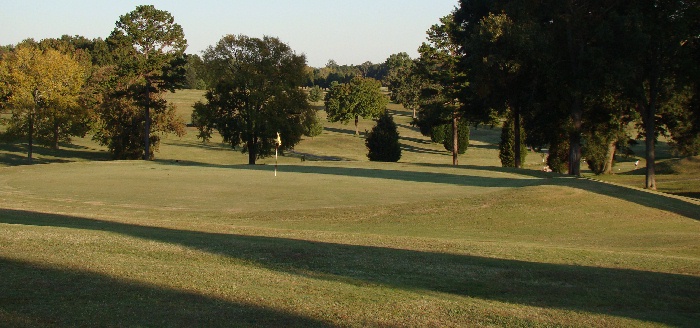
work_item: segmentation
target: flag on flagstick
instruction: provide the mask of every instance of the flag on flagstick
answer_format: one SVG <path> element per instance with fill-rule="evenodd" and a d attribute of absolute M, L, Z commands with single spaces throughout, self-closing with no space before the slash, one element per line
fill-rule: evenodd
<path fill-rule="evenodd" d="M 277 137 L 275 141 L 276 148 L 275 157 L 275 176 L 277 176 L 277 171 L 278 159 L 277 161 L 278 155 L 278 151 L 279 145 L 280 147 L 282 143 L 280 134 L 281 133 L 277 132 Z"/>

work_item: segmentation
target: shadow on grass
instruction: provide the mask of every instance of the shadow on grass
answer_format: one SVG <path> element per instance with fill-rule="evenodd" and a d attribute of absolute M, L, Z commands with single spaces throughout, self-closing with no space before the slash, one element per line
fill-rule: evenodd
<path fill-rule="evenodd" d="M 364 138 L 365 134 L 364 131 L 359 131 L 359 136 L 355 134 L 355 130 L 347 129 L 342 129 L 330 127 L 324 127 L 324 131 L 337 133 L 340 134 L 345 134 L 353 136 L 362 137 Z"/>
<path fill-rule="evenodd" d="M 150 326 L 157 327 L 259 326 L 276 327 L 284 326 L 303 327 L 321 327 L 329 325 L 316 320 L 253 305 L 234 303 L 189 292 L 166 289 L 162 287 L 121 280 L 99 274 L 66 269 L 52 268 L 35 264 L 0 258 L 0 288 L 3 292 L 0 298 L 0 326 L 25 327 L 59 326 L 84 327 L 125 327 Z"/>
<path fill-rule="evenodd" d="M 0 210 L 0 223 L 106 231 L 143 239 L 168 243 L 243 260 L 268 269 L 311 278 L 364 286 L 368 284 L 403 289 L 415 292 L 428 291 L 531 306 L 617 316 L 677 326 L 692 326 L 700 320 L 700 277 L 632 270 L 542 263 L 365 246 L 350 245 L 269 237 L 187 231 L 25 211 Z M 104 295 L 107 299 L 86 298 L 85 303 L 79 302 L 75 309 L 51 314 L 62 320 L 70 320 L 89 311 L 93 303 L 118 306 L 116 311 L 132 312 L 129 300 L 143 293 L 150 295 L 134 314 L 147 321 L 153 314 L 163 316 L 179 306 L 178 296 L 193 299 L 195 308 L 216 313 L 230 307 L 240 312 L 239 320 L 256 320 L 260 317 L 255 308 L 247 305 L 228 304 L 197 296 L 142 286 L 83 273 L 40 268 L 41 274 L 29 265 L 5 260 L 1 266 L 11 265 L 11 272 L 3 274 L 5 289 L 32 288 L 32 276 L 42 277 L 45 285 L 53 281 L 77 281 L 64 288 L 52 287 L 61 296 L 51 295 L 51 291 L 27 291 L 27 295 L 37 292 L 70 300 L 80 300 L 94 290 L 80 283 L 81 279 L 96 279 L 98 284 L 110 289 L 127 288 L 124 295 Z M 23 298 L 25 293 L 18 293 L 12 313 L 43 317 L 33 302 L 42 298 Z M 262 309 L 275 322 L 289 319 L 290 315 Z M 116 312 L 109 323 L 119 325 L 120 314 Z M 301 323 L 305 320 L 315 323 L 314 319 L 291 318 Z M 8 301 L 1 310 L 13 309 Z"/>
<path fill-rule="evenodd" d="M 54 149 L 35 144 L 33 148 L 34 159 L 30 161 L 27 157 L 27 145 L 22 143 L 10 143 L 4 142 L 0 144 L 0 164 L 11 166 L 20 165 L 74 162 L 72 161 L 83 160 L 102 161 L 111 159 L 110 154 L 107 152 L 71 144 L 62 143 L 58 149 Z"/>

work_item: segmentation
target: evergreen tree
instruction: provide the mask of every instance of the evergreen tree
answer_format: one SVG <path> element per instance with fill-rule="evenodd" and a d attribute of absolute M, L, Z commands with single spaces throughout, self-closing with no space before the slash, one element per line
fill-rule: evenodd
<path fill-rule="evenodd" d="M 499 157 L 503 167 L 516 167 L 516 160 L 514 151 L 516 142 L 515 133 L 515 127 L 513 115 L 509 115 L 503 125 L 501 137 L 501 141 L 499 145 Z M 524 134 L 524 130 L 520 127 L 520 155 L 520 163 L 524 163 L 524 160 L 527 154 L 527 148 L 524 143 L 525 138 Z"/>
<path fill-rule="evenodd" d="M 444 124 L 442 125 L 434 126 L 432 129 L 431 138 L 432 142 L 441 143 L 447 151 L 453 151 L 454 147 L 453 143 L 452 124 Z M 470 131 L 469 126 L 466 122 L 460 121 L 458 124 L 458 154 L 464 154 L 469 146 L 469 137 Z"/>
<path fill-rule="evenodd" d="M 380 116 L 375 127 L 367 134 L 365 143 L 369 151 L 367 155 L 370 161 L 397 162 L 401 157 L 401 150 L 399 142 L 399 136 L 396 125 L 391 115 L 386 112 Z"/>

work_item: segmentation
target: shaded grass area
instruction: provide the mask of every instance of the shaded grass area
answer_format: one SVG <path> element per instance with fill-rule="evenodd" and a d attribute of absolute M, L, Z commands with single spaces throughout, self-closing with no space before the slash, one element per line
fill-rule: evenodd
<path fill-rule="evenodd" d="M 28 160 L 28 149 L 26 143 L 16 142 L 0 142 L 0 166 L 9 166 L 39 164 L 58 163 L 63 163 L 81 161 L 101 161 L 111 159 L 109 154 L 99 147 L 90 147 L 94 145 L 81 145 L 84 141 L 80 140 L 75 143 L 64 143 L 60 144 L 59 149 L 54 149 L 40 145 L 34 145 L 33 150 L 33 160 Z"/>
<path fill-rule="evenodd" d="M 318 280 L 324 280 L 359 286 L 382 286 L 409 291 L 435 292 L 459 296 L 554 309 L 579 311 L 624 317 L 676 326 L 691 326 L 700 320 L 700 277 L 634 270 L 541 263 L 357 245 L 342 244 L 284 238 L 216 233 L 143 226 L 76 217 L 23 211 L 1 210 L 0 218 L 1 223 L 109 232 L 140 239 L 162 242 L 222 255 L 271 270 Z M 292 325 L 325 325 L 323 321 L 209 298 L 187 293 L 122 281 L 90 273 L 47 268 L 4 258 L 0 270 L 5 279 L 0 284 L 15 292 L 2 296 L 0 314 L 21 324 L 20 318 L 29 318 L 27 323 L 89 324 L 97 320 L 108 325 L 129 325 L 160 322 L 167 324 L 193 313 L 192 321 L 221 325 L 233 319 L 243 324 L 272 325 L 288 321 Z M 58 305 L 64 300 L 75 300 L 67 317 L 59 308 L 36 306 L 35 302 Z M 99 309 L 115 308 L 111 315 L 101 316 Z M 176 309 L 188 303 L 187 312 L 178 313 Z M 30 284 L 44 288 L 24 288 Z"/>
<path fill-rule="evenodd" d="M 19 261 L 0 258 L 0 290 L 4 291 L 0 299 L 0 325 L 9 327 L 66 326 L 101 326 L 105 327 L 130 326 L 182 326 L 224 326 L 230 324 L 238 326 L 263 326 L 320 327 L 328 325 L 316 320 L 274 310 L 258 307 L 253 304 L 242 304 L 205 296 L 194 292 L 188 292 L 114 278 L 107 275 L 76 270 L 58 268 Z"/>

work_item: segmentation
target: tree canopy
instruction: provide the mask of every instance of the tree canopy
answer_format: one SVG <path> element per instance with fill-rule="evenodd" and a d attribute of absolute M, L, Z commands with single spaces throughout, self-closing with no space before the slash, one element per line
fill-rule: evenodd
<path fill-rule="evenodd" d="M 192 115 L 192 120 L 199 130 L 199 137 L 205 140 L 210 140 L 213 130 L 217 130 L 224 140 L 233 147 L 242 146 L 241 151 L 248 154 L 249 164 L 255 164 L 256 159 L 267 157 L 274 153 L 276 136 L 279 131 L 281 136 L 283 149 L 290 149 L 299 142 L 304 132 L 308 130 L 316 114 L 308 104 L 306 93 L 301 88 L 305 78 L 306 59 L 304 55 L 298 55 L 286 44 L 274 37 L 254 38 L 242 35 L 226 35 L 214 46 L 210 46 L 204 53 L 203 58 L 205 66 L 212 78 L 211 85 L 206 93 L 207 103 L 198 102 Z"/>
<path fill-rule="evenodd" d="M 28 141 L 28 158 L 32 160 L 33 144 L 36 137 L 57 148 L 59 141 L 73 135 L 84 135 L 86 131 L 86 113 L 80 105 L 81 90 L 86 80 L 86 69 L 78 60 L 74 59 L 72 53 L 62 53 L 54 49 L 41 50 L 36 45 L 24 44 L 9 52 L 3 54 L 0 63 L 0 73 L 4 82 L 4 92 L 8 106 L 11 112 L 7 134 L 16 137 L 26 137 Z"/>
<path fill-rule="evenodd" d="M 185 66 L 186 62 L 184 54 L 187 44 L 182 27 L 174 22 L 174 18 L 169 12 L 157 9 L 151 5 L 137 6 L 135 10 L 120 17 L 110 37 L 110 42 L 119 48 L 117 60 L 117 64 L 120 69 L 119 74 L 133 78 L 131 85 L 132 95 L 138 101 L 133 104 L 144 109 L 143 139 L 144 152 L 143 159 L 152 159 L 151 140 L 155 138 L 151 134 L 151 127 L 152 123 L 151 110 L 163 111 L 168 107 L 156 105 L 163 100 L 158 97 L 154 99 L 154 94 L 158 94 L 165 90 L 173 91 L 177 87 L 184 84 L 186 76 Z"/>
<path fill-rule="evenodd" d="M 359 136 L 359 130 L 358 125 L 360 116 L 366 119 L 374 119 L 379 117 L 386 109 L 388 102 L 387 97 L 380 92 L 381 84 L 376 80 L 371 78 L 355 77 L 349 83 L 343 84 L 333 84 L 325 97 L 325 109 L 328 115 L 327 117 L 330 122 L 341 122 L 346 124 L 352 119 L 354 119 L 355 127 L 355 134 Z"/>

